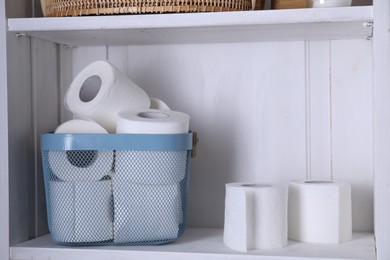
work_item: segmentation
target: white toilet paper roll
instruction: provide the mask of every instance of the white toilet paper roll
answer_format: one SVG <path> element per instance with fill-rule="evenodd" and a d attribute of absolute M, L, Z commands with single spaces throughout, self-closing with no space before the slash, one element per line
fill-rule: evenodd
<path fill-rule="evenodd" d="M 225 245 L 230 248 L 235 250 L 244 252 L 255 249 L 263 249 L 280 248 L 287 245 L 287 198 L 288 194 L 287 185 L 279 184 L 253 184 L 231 183 L 226 185 L 225 212 L 224 234 L 223 239 Z"/>
<path fill-rule="evenodd" d="M 115 175 L 123 177 L 135 183 L 150 184 L 177 184 L 184 178 L 186 173 L 187 151 L 116 151 L 115 168 Z"/>
<path fill-rule="evenodd" d="M 153 185 L 135 184 L 125 179 L 114 176 L 113 181 L 114 203 L 114 243 L 135 243 L 153 241 L 159 241 L 176 239 L 178 235 L 179 227 L 183 220 L 180 185 L 176 184 L 160 185 Z"/>
<path fill-rule="evenodd" d="M 61 180 L 66 181 L 75 181 L 98 180 L 111 173 L 113 158 L 113 151 L 96 151 L 92 150 L 70 151 L 66 151 L 49 151 L 48 156 L 49 164 L 53 174 Z M 107 133 L 107 131 L 96 123 L 92 121 L 77 119 L 65 122 L 58 127 L 54 133 Z"/>
<path fill-rule="evenodd" d="M 85 243 L 106 241 L 113 239 L 113 218 L 111 180 L 103 181 L 73 182 L 49 181 L 49 218 L 51 235 L 56 242 L 69 243 Z"/>
<path fill-rule="evenodd" d="M 88 118 L 94 120 L 106 129 L 109 133 L 115 133 L 115 127 L 118 112 L 124 110 L 146 109 L 150 107 L 150 99 L 143 89 L 139 87 L 125 75 L 111 64 L 105 61 L 97 61 L 92 63 L 82 70 L 74 79 L 66 93 L 64 103 L 67 109 L 76 115 L 82 118 Z"/>
<path fill-rule="evenodd" d="M 181 112 L 164 110 L 152 109 L 148 109 L 144 110 L 128 111 L 123 111 L 118 114 L 117 129 L 117 133 L 147 134 L 170 134 L 187 133 L 189 129 L 189 123 L 190 117 L 186 114 Z"/>
<path fill-rule="evenodd" d="M 167 110 L 171 110 L 167 104 L 163 101 L 159 99 L 151 97 L 150 100 L 150 108 L 153 109 Z"/>
<path fill-rule="evenodd" d="M 186 151 L 116 151 L 116 157 L 115 174 L 119 176 L 125 177 L 134 182 L 146 184 L 172 184 L 180 182 L 185 177 L 186 159 Z M 147 134 L 168 134 L 187 133 L 189 129 L 189 116 L 183 113 L 174 111 L 165 111 L 152 109 L 137 111 L 126 111 L 120 112 L 117 125 L 117 133 Z M 142 165 L 139 167 L 136 165 Z"/>
<path fill-rule="evenodd" d="M 309 7 L 317 8 L 328 7 L 342 7 L 351 6 L 352 0 L 309 0 L 308 3 Z"/>
<path fill-rule="evenodd" d="M 289 238 L 300 241 L 315 243 L 337 243 L 347 241 L 351 239 L 352 233 L 351 198 L 351 188 L 349 183 L 341 181 L 305 181 L 303 180 L 290 182 L 289 189 Z"/>
<path fill-rule="evenodd" d="M 61 134 L 70 133 L 68 134 L 77 133 L 96 133 L 107 134 L 108 132 L 101 126 L 95 122 L 90 120 L 77 119 L 73 119 L 63 123 L 56 128 L 55 133 Z"/>

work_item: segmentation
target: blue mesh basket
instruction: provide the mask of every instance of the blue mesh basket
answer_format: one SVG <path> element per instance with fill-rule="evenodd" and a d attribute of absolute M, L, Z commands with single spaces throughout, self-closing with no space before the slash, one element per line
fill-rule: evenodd
<path fill-rule="evenodd" d="M 59 244 L 70 245 L 133 245 L 164 244 L 175 240 L 184 232 L 187 218 L 187 198 L 189 182 L 190 162 L 193 140 L 193 134 L 79 134 L 60 134 L 46 133 L 41 135 L 41 146 L 47 205 L 48 225 L 53 240 Z"/>

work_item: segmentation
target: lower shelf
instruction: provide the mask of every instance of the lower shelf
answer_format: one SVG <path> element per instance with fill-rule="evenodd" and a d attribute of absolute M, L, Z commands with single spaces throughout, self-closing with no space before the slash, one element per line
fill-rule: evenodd
<path fill-rule="evenodd" d="M 144 260 L 153 259 L 164 259 L 177 260 L 175 259 L 198 260 L 204 259 L 211 260 L 228 259 L 287 260 L 309 259 L 324 260 L 335 259 L 376 260 L 374 236 L 372 233 L 354 233 L 352 241 L 334 245 L 323 245 L 302 243 L 290 240 L 287 247 L 279 249 L 267 250 L 256 250 L 246 253 L 242 253 L 231 250 L 224 246 L 222 239 L 223 233 L 223 229 L 189 228 L 180 239 L 171 244 L 156 246 L 107 246 L 85 247 L 69 247 L 57 245 L 52 240 L 49 234 L 17 245 L 10 249 L 11 260 L 63 260 L 67 259 L 78 260 L 85 260 L 92 259 L 96 260 L 111 259 L 119 260 L 132 259 L 140 259 Z"/>

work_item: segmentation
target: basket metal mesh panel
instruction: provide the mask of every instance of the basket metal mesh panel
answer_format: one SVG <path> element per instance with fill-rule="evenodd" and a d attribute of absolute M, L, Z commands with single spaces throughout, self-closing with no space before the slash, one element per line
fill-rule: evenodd
<path fill-rule="evenodd" d="M 186 220 L 187 197 L 189 172 L 190 151 L 163 151 L 101 150 L 78 150 L 62 151 L 42 150 L 43 169 L 47 201 L 48 223 L 52 238 L 55 242 L 66 245 L 132 245 L 161 244 L 170 242 L 178 238 L 184 231 Z"/>

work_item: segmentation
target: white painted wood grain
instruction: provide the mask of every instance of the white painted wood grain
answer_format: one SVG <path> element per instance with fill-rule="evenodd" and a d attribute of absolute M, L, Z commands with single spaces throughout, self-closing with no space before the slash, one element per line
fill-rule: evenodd
<path fill-rule="evenodd" d="M 60 97 L 59 72 L 57 57 L 59 57 L 57 45 L 51 42 L 41 40 L 32 38 L 31 41 L 31 55 L 32 77 L 32 108 L 33 130 L 35 153 L 34 151 L 35 163 L 34 162 L 35 175 L 35 236 L 40 236 L 48 233 L 46 205 L 44 185 L 44 179 L 41 161 L 40 140 L 40 134 L 49 131 L 54 131 L 60 123 L 60 108 L 62 101 Z"/>
<path fill-rule="evenodd" d="M 9 147 L 8 153 L 9 161 L 9 195 L 11 202 L 9 205 L 9 211 L 10 245 L 18 243 L 34 236 L 35 230 L 35 220 L 34 185 L 35 181 L 34 176 L 34 148 L 32 105 L 31 68 L 30 49 L 30 39 L 27 37 L 16 38 L 10 32 L 7 36 L 7 53 L 13 55 L 7 55 L 8 107 L 8 129 L 9 133 L 8 137 Z"/>
<path fill-rule="evenodd" d="M 387 1 L 374 0 L 375 17 L 374 58 L 374 90 L 375 104 L 374 108 L 375 122 L 374 127 L 375 131 L 374 135 L 375 173 L 375 230 L 378 260 L 383 260 L 390 259 L 390 224 L 389 220 L 390 212 L 390 173 L 390 162 L 389 158 L 390 152 L 390 90 L 389 86 L 390 80 L 390 38 L 389 34 L 390 22 L 390 3 Z"/>
<path fill-rule="evenodd" d="M 109 46 L 108 49 L 108 53 L 107 58 L 108 56 L 108 61 L 114 65 L 116 67 L 123 73 L 127 74 L 128 70 L 128 50 L 127 46 Z"/>
<path fill-rule="evenodd" d="M 190 128 L 199 132 L 199 156 L 193 160 L 190 195 L 189 212 L 190 225 L 206 227 L 222 227 L 223 222 L 225 183 L 238 181 L 249 182 L 275 182 L 305 178 L 305 75 L 304 42 L 292 42 L 284 43 L 275 42 L 269 43 L 151 46 L 129 46 L 129 76 L 150 95 L 162 99 L 173 109 L 188 113 L 191 117 Z"/>
<path fill-rule="evenodd" d="M 6 40 L 2 40 L 0 43 L 0 109 L 0 122 L 3 122 L 0 125 L 0 259 L 9 259 L 9 187 L 8 145 L 8 112 L 7 88 L 8 84 L 7 79 L 7 51 Z M 0 39 L 6 39 L 6 18 L 5 1 L 0 1 Z"/>
<path fill-rule="evenodd" d="M 96 46 L 92 47 L 77 47 L 73 48 L 72 57 L 72 72 L 73 78 L 83 69 L 88 65 L 93 62 L 99 60 L 106 60 L 107 56 L 107 47 L 105 46 Z"/>
<path fill-rule="evenodd" d="M 372 41 L 362 40 L 332 41 L 331 46 L 331 85 L 332 151 L 332 177 L 335 179 L 341 179 L 348 180 L 352 186 L 352 212 L 353 230 L 358 231 L 373 231 L 373 193 L 374 173 L 373 150 L 373 107 L 372 76 Z"/>
<path fill-rule="evenodd" d="M 60 45 L 58 47 L 59 57 L 57 60 L 59 68 L 58 67 L 59 74 L 60 96 L 59 94 L 60 108 L 60 122 L 64 122 L 69 120 L 73 118 L 72 113 L 65 108 L 64 103 L 64 98 L 65 94 L 71 83 L 73 79 L 73 65 L 72 56 L 73 52 L 72 49 L 66 46 Z"/>
<path fill-rule="evenodd" d="M 330 54 L 329 41 L 308 41 L 306 55 L 308 55 L 307 59 L 307 65 L 306 76 L 308 80 L 307 84 L 307 123 L 307 152 L 308 172 L 307 177 L 310 179 L 331 179 L 331 135 L 330 131 L 331 127 L 330 106 Z"/>

